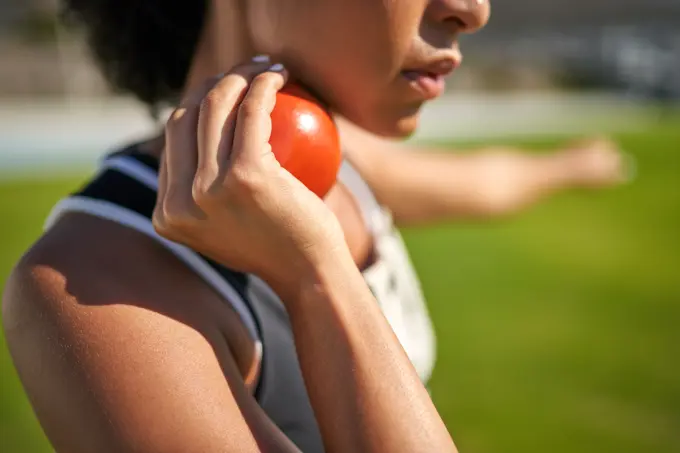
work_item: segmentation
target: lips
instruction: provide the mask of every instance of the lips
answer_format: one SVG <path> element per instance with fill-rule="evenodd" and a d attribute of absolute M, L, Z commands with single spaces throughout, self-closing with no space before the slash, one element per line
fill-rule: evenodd
<path fill-rule="evenodd" d="M 444 93 L 446 85 L 445 78 L 456 69 L 460 61 L 452 58 L 447 58 L 429 64 L 425 64 L 415 69 L 408 69 L 401 72 L 401 75 L 410 83 L 411 87 L 419 91 L 426 100 L 430 100 L 439 97 Z"/>
<path fill-rule="evenodd" d="M 401 75 L 410 82 L 411 86 L 418 90 L 427 100 L 434 99 L 441 96 L 445 89 L 445 83 L 444 76 L 432 73 L 421 71 L 403 71 Z"/>

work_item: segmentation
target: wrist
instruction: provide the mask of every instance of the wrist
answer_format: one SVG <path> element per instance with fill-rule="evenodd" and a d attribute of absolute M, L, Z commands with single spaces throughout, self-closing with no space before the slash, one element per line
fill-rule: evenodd
<path fill-rule="evenodd" d="M 291 266 L 282 272 L 265 279 L 270 286 L 277 294 L 288 308 L 302 304 L 311 299 L 318 299 L 319 295 L 329 291 L 334 287 L 346 284 L 357 276 L 362 277 L 353 260 L 350 252 L 345 243 L 341 242 L 318 249 L 315 253 L 308 254 L 304 260 Z"/>

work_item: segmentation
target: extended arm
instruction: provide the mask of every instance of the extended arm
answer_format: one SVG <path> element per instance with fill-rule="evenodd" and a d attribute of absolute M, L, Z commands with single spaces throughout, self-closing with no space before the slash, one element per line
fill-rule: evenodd
<path fill-rule="evenodd" d="M 398 144 L 370 135 L 343 120 L 339 121 L 349 158 L 372 188 L 380 202 L 389 207 L 399 225 L 418 225 L 450 220 L 491 218 L 515 213 L 559 191 L 572 188 L 597 188 L 622 182 L 626 175 L 622 156 L 613 144 L 605 140 L 595 140 L 577 143 L 549 153 L 535 154 L 512 148 L 490 148 L 471 153 L 455 153 L 447 150 Z"/>

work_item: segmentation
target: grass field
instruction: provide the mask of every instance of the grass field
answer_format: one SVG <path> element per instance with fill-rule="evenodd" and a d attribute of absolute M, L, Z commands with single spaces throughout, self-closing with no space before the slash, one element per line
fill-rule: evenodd
<path fill-rule="evenodd" d="M 680 117 L 675 115 L 648 132 L 619 135 L 620 144 L 639 159 L 639 175 L 635 184 L 601 193 L 567 193 L 514 218 L 489 224 L 468 224 L 404 232 L 431 306 L 439 338 L 439 360 L 432 385 L 435 400 L 463 453 L 680 453 L 680 180 Z M 37 236 L 49 206 L 83 180 L 79 177 L 54 180 L 26 180 L 0 184 L 0 288 L 14 261 Z M 50 451 L 26 401 L 3 344 L 0 344 L 0 440 L 4 453 L 41 453 Z M 529 144 L 539 149 L 552 142 L 544 140 Z"/>

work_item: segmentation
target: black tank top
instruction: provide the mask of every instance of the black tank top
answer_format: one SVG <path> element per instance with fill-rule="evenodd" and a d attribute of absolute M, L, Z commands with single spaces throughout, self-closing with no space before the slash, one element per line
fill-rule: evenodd
<path fill-rule="evenodd" d="M 67 212 L 80 212 L 106 219 L 142 232 L 165 246 L 233 306 L 252 338 L 260 355 L 261 370 L 254 396 L 261 407 L 277 426 L 305 453 L 322 453 L 324 449 L 319 430 L 306 391 L 297 356 L 292 331 L 286 310 L 277 295 L 258 277 L 233 271 L 210 260 L 181 245 L 166 240 L 155 233 L 151 219 L 156 200 L 158 160 L 141 153 L 134 146 L 109 155 L 103 160 L 99 174 L 77 192 L 62 201 L 55 207 L 46 224 L 47 229 Z M 390 253 L 389 238 L 395 239 L 396 231 L 385 235 L 385 254 L 395 256 L 390 267 L 380 260 L 366 271 L 365 275 L 385 313 L 423 380 L 428 380 L 434 360 L 434 337 L 417 281 L 399 241 Z M 360 203 L 370 194 L 373 205 L 361 208 L 369 215 L 372 208 L 378 207 L 370 193 L 355 193 Z M 357 178 L 358 174 L 353 172 L 347 179 Z M 346 163 L 343 172 L 349 171 Z M 368 190 L 366 186 L 357 190 Z"/>

